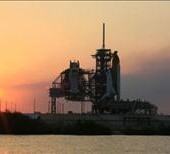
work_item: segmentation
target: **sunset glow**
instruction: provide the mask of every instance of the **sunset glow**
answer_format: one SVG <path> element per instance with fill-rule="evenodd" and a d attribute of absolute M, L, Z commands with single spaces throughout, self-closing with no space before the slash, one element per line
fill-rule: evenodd
<path fill-rule="evenodd" d="M 79 60 L 82 68 L 94 68 L 95 65 L 91 55 L 94 54 L 96 49 L 101 47 L 102 43 L 102 22 L 106 22 L 106 47 L 112 49 L 112 51 L 117 50 L 121 60 L 122 86 L 122 98 L 133 98 L 136 91 L 142 92 L 137 97 L 143 97 L 156 104 L 160 107 L 160 112 L 170 112 L 170 106 L 168 104 L 170 98 L 167 93 L 170 88 L 168 76 L 170 75 L 169 63 L 170 55 L 169 47 L 170 35 L 169 31 L 170 23 L 170 2 L 109 2 L 51 2 L 22 2 L 0 2 L 0 54 L 0 97 L 3 102 L 17 102 L 18 106 L 23 109 L 23 112 L 32 112 L 33 109 L 32 104 L 35 97 L 37 100 L 37 110 L 45 112 L 47 111 L 46 107 L 49 99 L 48 92 L 46 87 L 50 87 L 52 81 L 58 74 L 69 66 L 69 60 Z M 140 77 L 138 80 L 146 84 L 146 89 L 141 85 L 136 89 L 135 83 L 130 82 L 131 76 Z M 155 91 L 150 90 L 145 94 L 148 84 L 142 79 L 146 79 L 150 85 Z M 131 91 L 126 89 L 133 89 Z"/>

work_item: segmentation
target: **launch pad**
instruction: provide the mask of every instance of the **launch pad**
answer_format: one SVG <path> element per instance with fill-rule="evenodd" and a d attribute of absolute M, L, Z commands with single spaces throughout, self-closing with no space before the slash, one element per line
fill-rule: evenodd
<path fill-rule="evenodd" d="M 131 101 L 128 100 L 126 101 L 120 99 L 120 60 L 117 51 L 112 52 L 111 49 L 105 48 L 105 24 L 103 24 L 103 41 L 102 48 L 96 50 L 96 53 L 92 56 L 96 61 L 96 66 L 95 70 L 91 69 L 91 70 L 84 69 L 80 67 L 79 61 L 70 61 L 70 67 L 62 72 L 60 74 L 52 83 L 52 87 L 49 89 L 49 93 L 51 100 L 51 114 L 56 114 L 56 109 L 57 99 L 63 97 L 67 100 L 76 101 L 91 101 L 93 105 L 92 106 L 92 112 L 98 114 L 110 113 L 111 114 L 127 114 L 131 113 L 152 115 L 157 114 L 157 107 L 149 102 L 137 100 Z"/>

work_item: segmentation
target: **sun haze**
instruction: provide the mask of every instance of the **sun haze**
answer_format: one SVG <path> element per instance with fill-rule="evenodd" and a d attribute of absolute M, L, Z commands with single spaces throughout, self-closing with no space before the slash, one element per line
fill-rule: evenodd
<path fill-rule="evenodd" d="M 94 68 L 94 61 L 91 56 L 97 48 L 102 47 L 102 22 L 106 22 L 106 47 L 117 51 L 121 59 L 122 89 L 122 98 L 132 98 L 137 97 L 144 98 L 155 104 L 160 108 L 160 112 L 168 113 L 170 109 L 168 102 L 170 98 L 168 92 L 170 89 L 169 81 L 170 71 L 169 67 L 170 51 L 169 41 L 170 37 L 169 29 L 170 25 L 170 2 L 110 2 L 56 2 L 31 2 L 0 2 L 0 54 L 0 89 L 1 87 L 0 95 L 2 102 L 2 106 L 5 110 L 5 102 L 17 103 L 18 108 L 24 112 L 31 112 L 34 98 L 36 98 L 38 110 L 46 112 L 48 98 L 48 89 L 51 85 L 52 80 L 62 71 L 68 67 L 70 60 L 80 60 L 80 65 L 84 68 Z"/>

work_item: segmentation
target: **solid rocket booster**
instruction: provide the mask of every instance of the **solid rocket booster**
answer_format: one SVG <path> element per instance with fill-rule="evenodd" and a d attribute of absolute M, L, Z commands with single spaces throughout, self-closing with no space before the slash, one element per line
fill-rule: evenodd
<path fill-rule="evenodd" d="M 117 52 L 116 50 L 113 54 L 112 63 L 112 77 L 113 83 L 112 81 L 114 89 L 116 93 L 116 100 L 119 101 L 120 99 L 120 62 L 119 58 L 117 54 Z"/>

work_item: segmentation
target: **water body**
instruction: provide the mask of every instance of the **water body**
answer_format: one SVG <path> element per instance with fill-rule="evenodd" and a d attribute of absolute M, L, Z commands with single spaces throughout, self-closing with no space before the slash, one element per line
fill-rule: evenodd
<path fill-rule="evenodd" d="M 124 135 L 116 136 L 74 136 L 52 135 L 32 135 L 26 136 L 18 135 L 20 136 L 12 135 L 0 135 L 0 154 L 86 154 L 90 153 L 95 154 L 147 154 L 170 154 L 170 136 L 122 136 Z"/>

